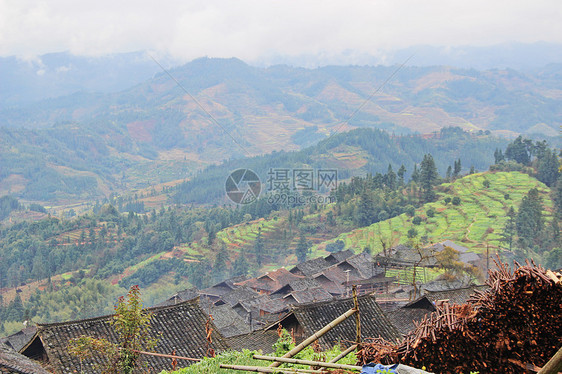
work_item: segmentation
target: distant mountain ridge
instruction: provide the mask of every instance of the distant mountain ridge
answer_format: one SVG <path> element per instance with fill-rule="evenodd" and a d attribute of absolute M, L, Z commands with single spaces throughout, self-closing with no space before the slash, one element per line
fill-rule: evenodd
<path fill-rule="evenodd" d="M 0 88 L 0 106 L 19 106 L 45 99 L 68 95 L 78 92 L 94 92 L 105 93 L 121 91 L 129 88 L 148 79 L 161 70 L 145 52 L 122 53 L 98 57 L 78 56 L 65 52 L 47 54 L 30 59 L 19 59 L 14 56 L 8 57 L 0 57 L 0 74 L 2 81 Z"/>
<path fill-rule="evenodd" d="M 24 196 L 31 180 L 45 179 L 56 183 L 46 190 L 39 187 L 35 196 L 75 195 L 89 198 L 136 185 L 173 180 L 185 178 L 207 165 L 227 160 L 279 151 L 298 150 L 326 138 L 331 134 L 357 128 L 382 129 L 395 134 L 432 133 L 446 127 L 455 126 L 471 131 L 505 135 L 539 133 L 543 136 L 558 136 L 562 114 L 562 65 L 550 65 L 544 69 L 528 73 L 506 70 L 475 71 L 444 67 L 402 67 L 384 87 L 371 96 L 396 70 L 397 66 L 329 66 L 316 69 L 295 68 L 281 65 L 264 68 L 253 67 L 238 59 L 201 58 L 169 71 L 182 88 L 163 71 L 126 90 L 110 93 L 79 93 L 41 101 L 28 106 L 0 109 L 0 156 L 7 166 L 0 173 L 0 193 L 14 193 Z M 190 95 L 204 107 L 203 111 Z"/>
<path fill-rule="evenodd" d="M 74 92 L 107 93 L 125 90 L 150 78 L 161 71 L 160 67 L 154 63 L 147 52 L 138 51 L 98 56 L 80 56 L 65 52 L 50 53 L 38 56 L 22 58 L 14 56 L 0 57 L 0 75 L 2 83 L 0 87 L 0 107 L 25 105 L 40 100 L 73 94 Z M 252 66 L 266 67 L 276 65 L 283 65 L 313 68 L 334 65 L 348 65 L 369 66 L 402 64 L 408 57 L 412 57 L 407 65 L 423 67 L 434 66 L 447 66 L 465 69 L 512 69 L 527 72 L 541 70 L 552 64 L 562 64 L 562 45 L 542 42 L 532 43 L 517 43 L 513 42 L 487 46 L 436 46 L 422 45 L 401 49 L 380 51 L 376 54 L 371 54 L 349 50 L 333 55 L 329 55 L 265 56 L 249 62 Z M 159 62 L 166 67 L 179 66 L 180 62 L 168 56 L 156 55 Z"/>
<path fill-rule="evenodd" d="M 346 50 L 337 54 L 324 54 L 320 57 L 314 54 L 307 54 L 292 56 L 273 56 L 263 57 L 256 61 L 257 65 L 264 66 L 275 64 L 282 64 L 312 68 L 320 66 L 333 65 L 386 65 L 401 64 L 410 57 L 407 66 L 453 66 L 458 68 L 483 70 L 492 69 L 512 69 L 526 71 L 541 69 L 550 64 L 562 64 L 562 44 L 539 42 L 531 43 L 509 42 L 487 46 L 473 46 L 469 45 L 453 46 L 418 45 L 405 48 L 390 50 L 381 50 L 373 54 L 351 50 Z"/>

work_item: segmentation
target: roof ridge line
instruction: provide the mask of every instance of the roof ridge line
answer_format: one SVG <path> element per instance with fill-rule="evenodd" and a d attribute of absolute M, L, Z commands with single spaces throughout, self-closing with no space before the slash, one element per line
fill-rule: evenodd
<path fill-rule="evenodd" d="M 97 321 L 110 318 L 116 314 L 107 314 L 107 315 L 75 320 L 59 322 L 49 323 L 37 323 L 38 330 L 48 328 L 76 324 L 80 323 Z M 180 306 L 184 304 L 198 304 L 197 300 L 199 299 L 199 296 L 195 296 L 197 297 L 188 300 L 182 301 L 176 304 L 160 306 L 156 306 L 148 308 L 144 308 L 141 310 L 151 312 L 169 309 Z"/>

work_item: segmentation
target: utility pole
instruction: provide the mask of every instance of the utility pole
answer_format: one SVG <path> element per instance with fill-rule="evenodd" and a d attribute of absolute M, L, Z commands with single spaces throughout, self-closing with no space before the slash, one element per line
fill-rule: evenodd
<path fill-rule="evenodd" d="M 348 269 L 344 271 L 346 274 L 346 297 L 349 297 L 349 275 L 350 269 Z"/>

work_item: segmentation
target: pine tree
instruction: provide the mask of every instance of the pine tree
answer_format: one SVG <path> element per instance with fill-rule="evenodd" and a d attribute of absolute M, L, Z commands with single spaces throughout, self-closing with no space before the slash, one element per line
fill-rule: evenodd
<path fill-rule="evenodd" d="M 89 232 L 89 240 L 90 244 L 93 244 L 96 240 L 96 234 L 94 228 L 92 227 Z"/>
<path fill-rule="evenodd" d="M 375 218 L 374 210 L 375 206 L 373 198 L 370 192 L 365 187 L 360 196 L 358 204 L 356 210 L 356 221 L 359 226 L 367 226 L 375 222 L 376 216 Z"/>
<path fill-rule="evenodd" d="M 264 243 L 261 231 L 261 228 L 258 228 L 258 233 L 256 239 L 254 243 L 254 252 L 258 266 L 261 267 L 263 259 L 264 251 Z"/>
<path fill-rule="evenodd" d="M 336 225 L 336 221 L 334 217 L 334 213 L 330 210 L 327 214 L 327 224 L 331 226 L 335 226 Z"/>
<path fill-rule="evenodd" d="M 555 212 L 558 218 L 562 220 L 562 177 L 561 175 L 558 179 L 556 184 L 554 188 L 552 189 L 551 194 L 553 202 L 554 202 Z"/>
<path fill-rule="evenodd" d="M 505 158 L 503 154 L 501 149 L 496 148 L 495 153 L 494 151 L 494 156 L 495 164 L 497 164 L 505 160 Z"/>
<path fill-rule="evenodd" d="M 397 172 L 398 178 L 398 183 L 400 187 L 403 187 L 405 184 L 405 177 L 406 169 L 404 165 L 402 164 L 400 168 L 399 168 Z"/>
<path fill-rule="evenodd" d="M 434 200 L 436 196 L 434 189 L 434 185 L 437 183 L 439 176 L 435 164 L 434 160 L 431 154 L 425 154 L 420 167 L 420 183 L 422 190 L 422 198 L 424 202 L 430 202 Z"/>
<path fill-rule="evenodd" d="M 529 247 L 533 244 L 536 244 L 539 239 L 544 226 L 544 221 L 542 215 L 542 202 L 537 189 L 533 188 L 524 196 L 520 205 L 516 220 L 516 226 L 519 239 L 519 244 L 523 247 Z"/>
<path fill-rule="evenodd" d="M 537 170 L 538 172 L 537 179 L 544 183 L 550 187 L 554 186 L 560 174 L 559 171 L 559 166 L 558 159 L 555 152 L 547 149 L 542 153 L 542 157 L 538 159 L 538 165 Z"/>
<path fill-rule="evenodd" d="M 211 227 L 208 232 L 208 244 L 210 245 L 214 244 L 213 243 L 216 238 L 216 232 L 214 227 Z"/>
<path fill-rule="evenodd" d="M 459 175 L 462 169 L 461 160 L 459 159 L 455 161 L 454 160 L 453 177 L 456 178 L 459 176 Z"/>
<path fill-rule="evenodd" d="M 232 272 L 233 276 L 246 276 L 248 273 L 249 269 L 249 265 L 245 257 L 245 254 L 242 252 L 237 258 L 234 263 L 233 266 L 233 270 Z"/>
<path fill-rule="evenodd" d="M 309 246 L 309 245 L 304 235 L 305 234 L 301 232 L 300 236 L 299 241 L 295 250 L 295 253 L 297 257 L 298 262 L 302 262 L 306 261 L 306 258 L 308 254 Z"/>
<path fill-rule="evenodd" d="M 225 247 L 223 242 L 220 250 L 216 256 L 214 265 L 213 266 L 213 273 L 215 278 L 215 282 L 221 282 L 225 277 L 228 272 L 227 265 L 228 255 Z"/>
<path fill-rule="evenodd" d="M 530 164 L 531 159 L 532 143 L 528 140 L 523 140 L 522 136 L 518 136 L 514 141 L 507 146 L 505 153 L 505 158 L 509 160 L 513 160 L 524 165 Z"/>
<path fill-rule="evenodd" d="M 387 173 L 384 177 L 384 182 L 388 189 L 395 190 L 396 188 L 397 181 L 397 177 L 392 168 L 392 167 L 391 163 L 390 165 L 389 163 Z"/>
<path fill-rule="evenodd" d="M 414 168 L 411 176 L 411 180 L 416 183 L 419 181 L 420 175 L 419 171 L 417 167 L 417 164 L 414 164 Z"/>
<path fill-rule="evenodd" d="M 515 235 L 516 229 L 515 221 L 516 215 L 514 208 L 511 206 L 507 214 L 507 220 L 503 231 L 501 235 L 500 241 L 507 243 L 510 251 L 512 250 L 513 239 Z"/>
<path fill-rule="evenodd" d="M 23 321 L 24 309 L 21 297 L 20 296 L 17 292 L 15 297 L 9 305 L 7 309 L 8 309 L 8 312 L 6 318 L 7 321 Z"/>
<path fill-rule="evenodd" d="M 545 236 L 543 244 L 543 248 L 551 250 L 556 247 L 560 246 L 561 239 L 560 226 L 558 218 L 554 216 L 548 225 L 545 230 Z"/>

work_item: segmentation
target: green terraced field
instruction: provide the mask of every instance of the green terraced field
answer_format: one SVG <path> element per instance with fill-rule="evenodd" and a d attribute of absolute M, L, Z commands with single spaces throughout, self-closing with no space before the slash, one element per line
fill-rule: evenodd
<path fill-rule="evenodd" d="M 260 220 L 249 222 L 224 229 L 217 233 L 217 238 L 223 241 L 228 246 L 229 250 L 236 250 L 251 243 L 253 243 L 258 234 L 259 229 L 261 228 L 262 235 L 274 230 L 277 222 L 278 221 L 261 219 Z"/>
<path fill-rule="evenodd" d="M 522 199 L 531 188 L 538 188 L 547 211 L 547 221 L 553 204 L 548 196 L 550 190 L 545 185 L 528 175 L 517 172 L 499 172 L 495 173 L 485 172 L 467 176 L 452 183 L 442 184 L 437 202 L 427 204 L 416 210 L 416 215 L 422 217 L 422 223 L 416 226 L 412 222 L 412 218 L 405 214 L 362 228 L 341 235 L 334 239 L 315 246 L 314 251 L 320 252 L 327 243 L 342 239 L 347 247 L 358 251 L 369 245 L 375 254 L 383 250 L 379 237 L 395 245 L 408 242 L 407 233 L 410 228 L 415 227 L 418 233 L 417 239 L 426 236 L 425 242 L 434 243 L 449 239 L 472 249 L 476 252 L 483 252 L 488 244 L 492 248 L 498 248 L 500 244 L 500 236 L 506 221 L 506 213 L 511 205 L 517 209 Z M 445 204 L 444 199 L 448 196 L 452 198 L 457 196 L 462 200 L 460 205 Z M 427 217 L 426 211 L 432 207 L 436 212 L 435 217 Z M 482 183 L 487 179 L 490 183 L 490 187 L 486 189 Z M 504 198 L 507 193 L 509 198 Z"/>

